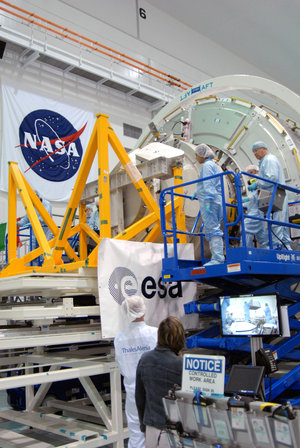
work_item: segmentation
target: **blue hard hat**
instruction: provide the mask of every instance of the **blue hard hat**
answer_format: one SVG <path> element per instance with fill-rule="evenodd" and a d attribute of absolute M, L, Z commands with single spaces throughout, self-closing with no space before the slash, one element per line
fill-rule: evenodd
<path fill-rule="evenodd" d="M 254 143 L 252 147 L 252 151 L 254 151 L 256 149 L 260 148 L 264 148 L 268 150 L 268 147 L 266 143 L 262 141 L 258 141 Z"/>

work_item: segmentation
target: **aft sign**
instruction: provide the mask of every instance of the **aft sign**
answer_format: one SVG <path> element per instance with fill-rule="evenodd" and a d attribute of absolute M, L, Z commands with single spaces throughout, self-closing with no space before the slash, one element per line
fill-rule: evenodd
<path fill-rule="evenodd" d="M 190 392 L 201 391 L 202 395 L 224 394 L 225 364 L 225 356 L 214 356 L 185 354 L 183 358 L 182 392 Z"/>

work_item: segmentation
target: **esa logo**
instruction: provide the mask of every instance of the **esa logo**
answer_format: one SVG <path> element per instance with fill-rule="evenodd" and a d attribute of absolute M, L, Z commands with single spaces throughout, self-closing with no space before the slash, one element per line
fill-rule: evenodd
<path fill-rule="evenodd" d="M 121 305 L 121 304 L 126 298 L 136 294 L 138 291 L 139 287 L 137 279 L 134 273 L 129 269 L 125 267 L 116 267 L 112 273 L 109 279 L 108 285 L 110 293 L 116 302 Z M 151 276 L 147 276 L 142 280 L 141 287 L 141 294 L 147 299 L 151 299 L 157 294 L 162 299 L 166 297 L 167 295 L 172 298 L 177 298 L 182 297 L 182 286 L 181 282 L 173 282 L 168 285 L 162 282 L 162 277 L 159 278 L 158 282 Z"/>
<path fill-rule="evenodd" d="M 78 132 L 74 127 L 65 117 L 54 111 L 50 110 L 39 109 L 28 114 L 23 120 L 19 129 L 20 148 L 23 156 L 29 166 L 28 170 L 31 169 L 39 176 L 49 181 L 58 182 L 66 181 L 76 174 L 79 168 L 81 161 L 83 152 L 81 143 L 79 138 L 85 128 L 86 123 Z"/>

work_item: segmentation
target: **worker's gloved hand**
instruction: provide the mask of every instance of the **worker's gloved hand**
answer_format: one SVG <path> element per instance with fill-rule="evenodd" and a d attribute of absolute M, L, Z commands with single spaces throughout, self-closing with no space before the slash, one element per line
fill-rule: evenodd
<path fill-rule="evenodd" d="M 255 191 L 257 188 L 257 182 L 256 182 L 252 183 L 252 184 L 248 186 L 248 190 L 251 191 Z"/>
<path fill-rule="evenodd" d="M 246 203 L 250 201 L 249 197 L 247 196 L 248 197 L 243 197 L 242 200 L 243 203 Z"/>
<path fill-rule="evenodd" d="M 206 202 L 205 205 L 205 209 L 206 213 L 211 214 L 212 212 L 211 208 L 211 204 L 210 202 Z"/>
<path fill-rule="evenodd" d="M 196 200 L 197 198 L 197 196 L 195 192 L 191 197 L 191 200 Z"/>

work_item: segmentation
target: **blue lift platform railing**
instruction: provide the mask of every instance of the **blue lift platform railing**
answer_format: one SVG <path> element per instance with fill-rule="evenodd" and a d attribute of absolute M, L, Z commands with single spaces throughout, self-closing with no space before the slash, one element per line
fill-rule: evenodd
<path fill-rule="evenodd" d="M 231 171 L 218 174 L 199 180 L 188 182 L 179 186 L 170 187 L 163 190 L 160 197 L 161 221 L 165 252 L 163 263 L 163 277 L 164 281 L 193 280 L 198 281 L 205 277 L 205 279 L 217 277 L 220 279 L 221 275 L 239 277 L 250 274 L 248 287 L 252 287 L 251 282 L 252 275 L 298 275 L 300 266 L 300 252 L 296 251 L 274 250 L 272 239 L 272 226 L 279 226 L 300 229 L 299 223 L 277 221 L 272 218 L 272 210 L 276 189 L 280 187 L 295 194 L 300 194 L 300 190 L 270 181 L 274 186 L 272 197 L 265 217 L 246 215 L 242 201 L 242 192 L 243 184 L 240 176 L 262 178 L 243 172 L 237 174 Z M 192 196 L 176 193 L 176 189 L 197 183 L 211 179 L 221 177 L 224 233 L 224 242 L 226 257 L 226 262 L 219 265 L 212 265 L 206 268 L 204 265 L 209 259 L 205 257 L 204 243 L 205 233 L 201 227 L 197 233 L 196 229 L 202 213 L 197 214 L 194 225 L 190 231 L 179 230 L 176 225 L 176 217 L 174 209 L 174 198 L 180 196 L 190 201 Z M 269 249 L 251 248 L 246 246 L 246 237 L 244 221 L 246 217 L 253 220 L 266 221 Z M 179 234 L 185 234 L 193 238 L 200 237 L 201 260 L 179 260 L 177 247 L 178 243 L 177 238 Z M 235 187 L 234 196 L 235 203 L 226 201 L 224 179 L 227 175 L 230 179 L 230 183 Z M 172 217 L 171 228 L 167 228 L 164 207 L 170 196 L 172 207 Z M 241 237 L 232 236 L 230 230 L 237 226 L 240 228 Z M 227 216 L 230 210 L 235 210 L 235 220 L 228 222 Z M 173 253 L 170 257 L 167 243 L 172 240 Z M 293 201 L 293 205 L 300 201 Z"/>
<path fill-rule="evenodd" d="M 25 252 L 31 252 L 34 248 L 33 244 L 34 242 L 34 233 L 31 224 L 26 224 L 25 226 L 18 228 L 17 233 L 17 238 L 22 238 L 22 245 L 27 244 L 28 246 Z M 79 235 L 77 232 L 70 240 L 70 246 L 75 250 L 79 242 Z M 39 256 L 30 263 L 32 265 L 41 266 L 43 262 L 43 257 Z M 8 251 L 7 253 L 8 245 L 8 234 L 6 234 L 5 239 L 5 258 L 7 264 L 8 262 Z M 45 229 L 48 227 L 44 224 L 41 225 Z M 70 262 L 67 257 L 66 258 L 65 262 Z"/>
<path fill-rule="evenodd" d="M 269 338 L 263 341 L 265 348 L 270 348 L 279 361 L 300 361 L 300 350 L 296 350 L 300 344 L 300 323 L 295 315 L 300 312 L 300 276 L 300 250 L 286 250 L 284 246 L 275 248 L 272 241 L 273 226 L 281 226 L 300 230 L 299 220 L 285 222 L 272 219 L 272 211 L 277 189 L 281 188 L 294 197 L 298 197 L 300 190 L 263 179 L 273 185 L 269 205 L 264 217 L 247 215 L 243 206 L 242 195 L 245 190 L 246 179 L 255 177 L 259 180 L 263 178 L 244 172 L 236 173 L 229 171 L 164 189 L 160 196 L 161 223 L 164 240 L 164 254 L 162 276 L 163 281 L 195 281 L 217 287 L 223 293 L 206 297 L 185 304 L 185 314 L 196 313 L 212 317 L 213 324 L 206 329 L 186 339 L 188 348 L 198 347 L 237 353 L 242 358 L 248 356 L 251 351 L 249 337 L 220 337 L 220 325 L 215 322 L 219 319 L 218 297 L 222 295 L 278 293 L 282 304 L 287 304 L 291 334 L 289 338 Z M 192 196 L 176 193 L 177 189 L 202 182 L 218 177 L 221 181 L 225 259 L 223 264 L 204 266 L 209 259 L 205 256 L 205 228 L 200 224 L 201 210 L 197 215 L 190 230 L 184 231 L 177 228 L 174 200 L 179 195 L 186 200 L 192 200 Z M 295 405 L 300 403 L 300 364 L 283 375 L 266 383 L 266 395 L 269 399 L 284 400 L 283 393 L 289 393 L 289 399 Z M 266 222 L 269 249 L 246 246 L 245 218 Z M 192 260 L 180 259 L 178 255 L 178 234 L 185 234 L 192 240 L 199 237 L 201 260 Z M 164 206 L 170 199 L 172 208 L 172 217 L 171 224 L 166 222 Z M 240 238 L 232 230 L 238 228 L 240 232 Z M 225 178 L 230 185 L 230 189 L 226 188 Z M 296 204 L 300 202 L 295 200 L 289 204 Z M 292 246 L 298 245 L 296 239 Z M 173 245 L 172 255 L 169 254 Z M 234 216 L 229 221 L 228 216 Z"/>

